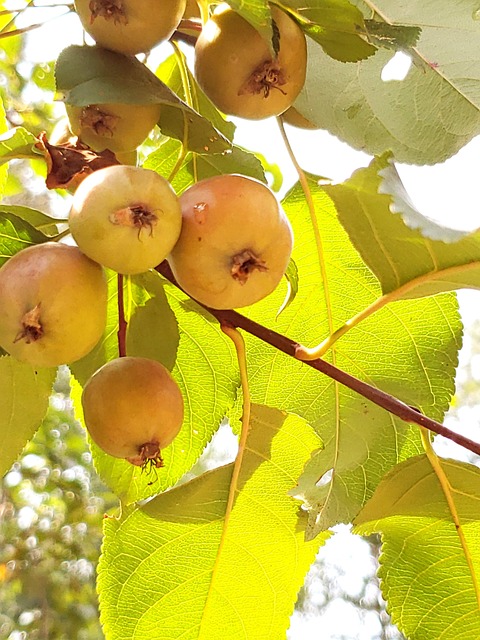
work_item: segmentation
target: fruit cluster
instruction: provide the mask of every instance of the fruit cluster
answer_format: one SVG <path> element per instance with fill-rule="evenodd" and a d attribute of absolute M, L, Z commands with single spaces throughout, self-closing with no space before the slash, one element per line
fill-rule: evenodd
<path fill-rule="evenodd" d="M 260 300 L 276 289 L 288 266 L 293 242 L 292 229 L 272 190 L 259 181 L 239 175 L 221 175 L 199 181 L 178 197 L 168 181 L 152 170 L 121 164 L 94 171 L 81 182 L 74 194 L 68 223 L 77 247 L 50 242 L 24 249 L 8 260 L 0 270 L 0 305 L 4 311 L 0 321 L 0 346 L 17 359 L 40 368 L 72 363 L 89 353 L 104 334 L 107 310 L 107 286 L 103 266 L 126 275 L 146 272 L 167 259 L 179 286 L 200 304 L 217 309 L 244 307 Z M 271 9 L 278 51 L 273 59 L 265 41 L 246 21 L 228 7 L 220 5 L 203 28 L 196 46 L 195 71 L 200 84 L 218 107 L 228 113 L 253 118 L 279 114 L 289 107 L 304 84 L 306 54 L 304 36 L 296 23 L 278 8 Z M 104 365 L 87 381 L 82 398 L 86 425 L 93 440 L 106 452 L 141 466 L 162 466 L 161 449 L 172 442 L 183 422 L 183 395 L 169 372 L 158 361 L 123 356 Z M 149 12 L 150 0 L 76 0 L 76 10 L 86 30 L 102 46 L 131 55 L 150 48 L 170 36 L 177 27 L 185 9 L 185 0 L 168 0 Z M 97 150 L 109 149 L 119 154 L 135 151 L 158 120 L 160 105 L 123 105 L 106 103 L 81 107 L 67 106 L 71 129 L 81 142 Z M 225 61 L 221 76 L 213 82 L 211 65 L 216 58 Z M 247 50 L 248 63 L 236 53 Z"/>

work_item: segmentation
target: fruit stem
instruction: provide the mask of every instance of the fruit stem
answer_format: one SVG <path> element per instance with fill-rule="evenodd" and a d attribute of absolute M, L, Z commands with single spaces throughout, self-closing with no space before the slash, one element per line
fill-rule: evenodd
<path fill-rule="evenodd" d="M 227 538 L 227 533 L 229 522 L 238 488 L 238 484 L 244 456 L 250 424 L 251 403 L 248 382 L 245 342 L 241 334 L 234 326 L 227 322 L 221 324 L 221 329 L 232 341 L 235 347 L 240 374 L 243 397 L 242 425 L 238 452 L 233 466 L 224 518 L 222 533 L 210 582 L 210 586 L 203 615 L 205 618 L 208 605 L 213 601 L 209 594 L 213 588 L 215 574 L 218 566 L 221 561 L 223 547 Z"/>
<path fill-rule="evenodd" d="M 118 343 L 119 357 L 126 357 L 126 341 L 127 323 L 125 318 L 124 303 L 124 298 L 123 275 L 118 273 L 117 278 L 117 285 L 118 293 L 117 291 L 118 311 L 119 325 L 117 335 Z"/>

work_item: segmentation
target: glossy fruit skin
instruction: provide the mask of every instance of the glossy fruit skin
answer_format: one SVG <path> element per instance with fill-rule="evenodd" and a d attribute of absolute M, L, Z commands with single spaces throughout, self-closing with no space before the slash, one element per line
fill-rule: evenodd
<path fill-rule="evenodd" d="M 170 444 L 179 432 L 182 425 L 184 412 L 182 394 L 177 384 L 167 369 L 158 361 L 137 357 L 122 357 L 109 362 L 99 369 L 89 380 L 83 390 L 82 401 L 85 423 L 92 439 L 103 451 L 115 457 L 128 459 L 133 464 L 143 465 L 147 460 L 142 457 L 141 449 L 147 445 L 158 445 L 159 452 Z"/>
<path fill-rule="evenodd" d="M 223 3 L 215 11 L 204 27 L 195 47 L 195 74 L 198 82 L 207 95 L 218 108 L 225 113 L 249 119 L 260 119 L 281 114 L 289 108 L 300 92 L 305 82 L 307 53 L 305 37 L 299 26 L 285 13 L 276 7 L 272 6 L 272 15 L 280 34 L 280 49 L 275 62 L 264 39 L 248 22 Z M 276 86 L 256 86 L 255 90 L 251 84 L 251 79 L 266 65 L 271 65 L 280 80 Z"/>
<path fill-rule="evenodd" d="M 185 10 L 186 0 L 93 0 L 75 0 L 75 8 L 85 30 L 98 44 L 106 48 L 128 55 L 134 55 L 138 53 L 148 51 L 171 36 L 177 27 Z"/>
<path fill-rule="evenodd" d="M 115 153 L 135 150 L 148 136 L 160 118 L 160 104 L 139 105 L 106 103 L 80 107 L 67 104 L 65 105 L 70 124 L 70 128 L 74 135 L 78 136 L 79 140 L 98 152 L 108 149 Z"/>
<path fill-rule="evenodd" d="M 76 361 L 91 351 L 103 334 L 106 322 L 107 302 L 107 284 L 102 268 L 83 254 L 76 247 L 55 243 L 45 243 L 27 248 L 14 255 L 0 268 L 0 346 L 17 359 L 37 367 L 51 367 Z M 22 322 L 27 314 L 37 310 L 42 334 L 34 339 L 29 336 L 22 336 L 24 328 Z"/>
<path fill-rule="evenodd" d="M 122 274 L 142 273 L 156 266 L 166 258 L 179 237 L 182 221 L 179 200 L 169 183 L 156 172 L 146 169 L 124 165 L 114 165 L 94 172 L 85 178 L 77 189 L 73 198 L 69 218 L 70 231 L 80 249 L 93 260 Z"/>
<path fill-rule="evenodd" d="M 208 306 L 217 309 L 230 309 L 251 305 L 271 293 L 281 281 L 289 262 L 293 243 L 293 236 L 290 224 L 275 196 L 267 186 L 256 180 L 238 175 L 224 175 L 202 180 L 185 191 L 180 197 L 183 221 L 181 234 L 168 260 L 177 282 L 191 297 Z M 248 266 L 257 260 L 259 268 L 253 267 L 247 274 L 237 269 L 239 262 Z"/>

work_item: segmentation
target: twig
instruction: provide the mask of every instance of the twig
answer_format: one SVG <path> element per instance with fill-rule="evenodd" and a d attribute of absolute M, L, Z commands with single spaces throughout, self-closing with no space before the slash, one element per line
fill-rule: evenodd
<path fill-rule="evenodd" d="M 118 274 L 117 279 L 118 291 L 117 296 L 118 306 L 118 310 L 119 326 L 117 334 L 118 341 L 119 357 L 126 357 L 126 339 L 127 323 L 125 318 L 124 305 L 123 279 L 123 275 Z"/>
<path fill-rule="evenodd" d="M 395 397 L 376 388 L 371 385 L 360 380 L 320 358 L 301 362 L 315 369 L 354 391 L 404 421 L 416 424 L 448 439 L 480 456 L 480 444 L 452 431 L 440 423 L 424 415 L 417 409 L 408 405 Z M 285 336 L 263 326 L 251 320 L 232 310 L 218 310 L 207 307 L 198 303 L 221 323 L 244 330 L 288 355 L 298 360 L 297 353 L 303 346 Z M 157 267 L 157 271 L 174 284 L 178 286 L 166 261 Z"/>

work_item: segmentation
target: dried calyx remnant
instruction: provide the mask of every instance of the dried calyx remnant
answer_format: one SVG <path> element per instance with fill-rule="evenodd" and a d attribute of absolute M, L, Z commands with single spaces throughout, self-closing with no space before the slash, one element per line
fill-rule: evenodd
<path fill-rule="evenodd" d="M 136 228 L 140 234 L 141 229 L 147 228 L 150 232 L 150 235 L 153 235 L 153 227 L 157 224 L 158 216 L 146 205 L 141 203 L 137 203 L 118 210 L 110 214 L 109 219 L 113 224 Z"/>
<path fill-rule="evenodd" d="M 277 56 L 275 59 L 268 59 L 257 66 L 248 79 L 240 89 L 237 95 L 256 94 L 263 93 L 264 97 L 268 99 L 271 89 L 277 89 L 284 95 L 288 95 L 280 87 L 286 84 L 285 74 L 278 62 Z M 275 21 L 272 19 L 272 30 L 273 32 L 272 43 L 276 57 L 280 51 L 280 32 Z"/>
<path fill-rule="evenodd" d="M 83 108 L 81 112 L 80 121 L 81 126 L 92 129 L 97 135 L 104 137 L 113 137 L 116 126 L 120 117 L 104 111 L 95 105 L 90 105 Z"/>
<path fill-rule="evenodd" d="M 40 310 L 40 304 L 38 304 L 29 311 L 25 313 L 21 320 L 22 328 L 16 336 L 14 341 L 15 343 L 23 339 L 28 345 L 29 344 L 38 340 L 45 334 L 40 320 L 41 315 Z"/>
<path fill-rule="evenodd" d="M 115 23 L 120 23 L 127 24 L 128 22 L 124 5 L 124 0 L 91 0 L 89 7 L 91 14 L 91 22 L 92 24 L 97 17 L 101 17 L 107 19 L 113 19 Z"/>
<path fill-rule="evenodd" d="M 238 92 L 238 95 L 255 94 L 263 93 L 264 97 L 268 97 L 272 89 L 277 89 L 286 96 L 286 92 L 281 89 L 281 86 L 286 84 L 285 75 L 277 61 L 273 60 L 267 60 L 258 66 L 253 72 Z"/>
<path fill-rule="evenodd" d="M 161 456 L 160 448 L 158 442 L 153 441 L 141 445 L 138 450 L 138 455 L 132 457 L 128 457 L 127 461 L 136 466 L 142 467 L 142 470 L 146 470 L 150 468 L 160 468 L 165 465 Z"/>
<path fill-rule="evenodd" d="M 231 276 L 242 285 L 246 283 L 251 273 L 255 270 L 264 272 L 268 270 L 266 263 L 262 260 L 258 259 L 252 251 L 248 249 L 246 249 L 232 257 Z"/>

